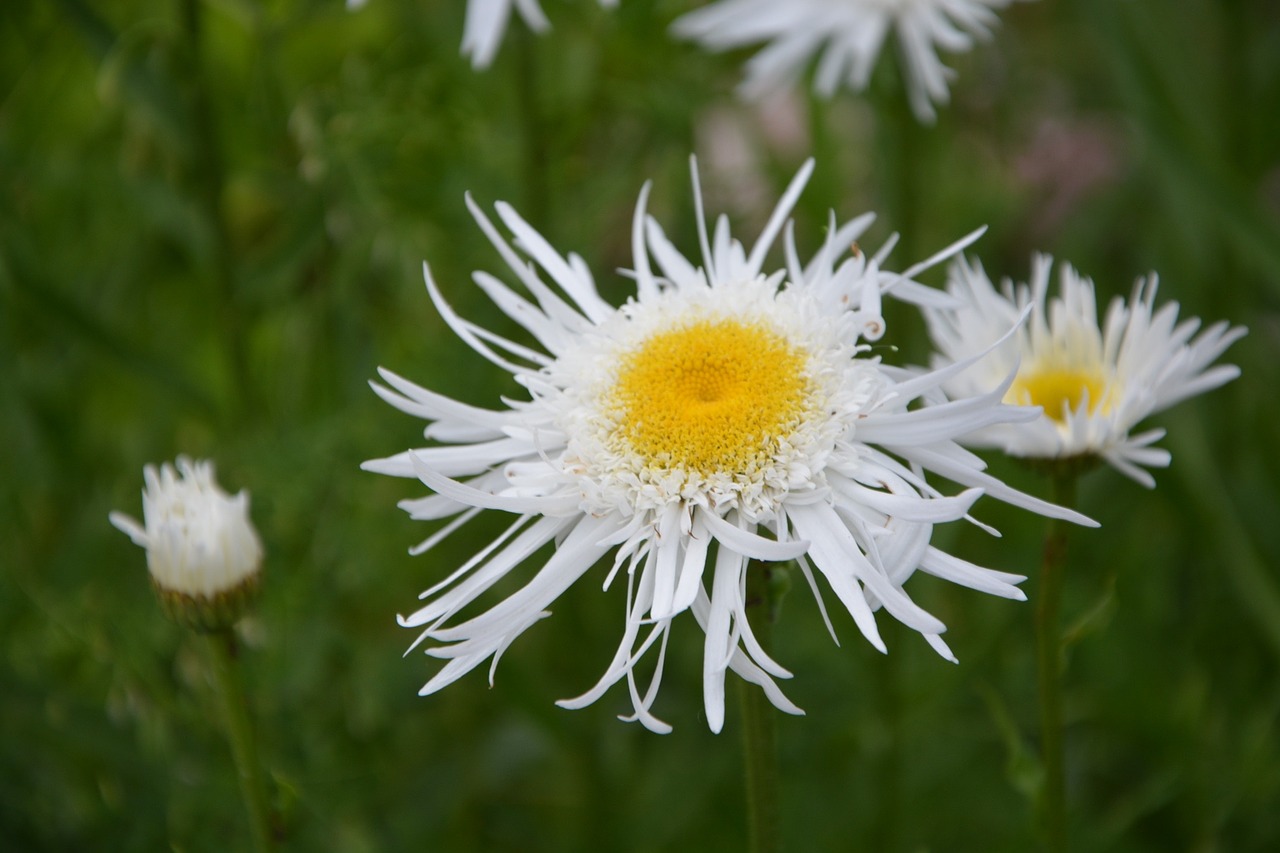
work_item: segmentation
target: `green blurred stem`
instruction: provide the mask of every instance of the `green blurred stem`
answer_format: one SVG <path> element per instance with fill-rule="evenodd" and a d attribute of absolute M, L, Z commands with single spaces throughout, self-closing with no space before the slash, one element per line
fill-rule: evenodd
<path fill-rule="evenodd" d="M 1062 661 L 1061 602 L 1067 551 L 1067 522 L 1060 519 L 1049 519 L 1044 542 L 1039 593 L 1035 618 L 1043 777 L 1040 806 L 1042 828 L 1046 852 L 1065 853 L 1067 848 L 1065 783 L 1062 708 Z M 1075 505 L 1076 477 L 1075 473 L 1054 473 L 1053 478 L 1053 499 L 1058 505 L 1070 508 Z"/>
<path fill-rule="evenodd" d="M 841 174 L 840 146 L 846 143 L 831 129 L 832 119 L 829 100 L 813 91 L 812 87 L 806 87 L 809 121 L 810 151 L 823 175 L 822 179 L 813 181 L 811 186 L 806 188 L 805 196 L 810 198 L 810 205 L 820 213 L 822 226 L 826 228 L 828 211 L 840 212 L 845 203 L 844 193 L 848 191 Z"/>
<path fill-rule="evenodd" d="M 262 773 L 257 753 L 249 715 L 247 698 L 238 664 L 237 643 L 232 629 L 228 628 L 207 634 L 211 653 L 217 689 L 222 698 L 227 728 L 242 793 L 249 816 L 256 849 L 261 853 L 273 850 L 273 841 Z"/>
<path fill-rule="evenodd" d="M 903 726 L 904 711 L 901 699 L 901 659 L 883 656 L 873 659 L 875 686 L 878 696 L 878 711 L 883 729 L 883 749 L 876 764 L 876 779 L 877 804 L 873 819 L 871 839 L 875 850 L 889 851 L 903 849 L 899 836 L 903 806 L 902 788 L 903 748 L 904 739 Z"/>
<path fill-rule="evenodd" d="M 516 75 L 515 83 L 524 152 L 523 161 L 525 192 L 523 214 L 526 219 L 537 224 L 545 233 L 550 224 L 550 194 L 547 176 L 550 159 L 546 124 L 540 108 L 541 92 L 535 40 L 537 36 L 526 27 L 517 27 L 514 34 L 516 61 L 513 65 Z"/>
<path fill-rule="evenodd" d="M 225 172 L 209 85 L 203 62 L 201 0 L 179 0 L 182 33 L 188 64 L 187 92 L 193 128 L 191 138 L 200 203 L 211 232 L 212 242 L 211 268 L 219 304 L 220 329 L 235 387 L 232 399 L 252 412 L 251 378 L 244 343 L 243 324 L 237 292 L 234 254 L 224 204 Z"/>
<path fill-rule="evenodd" d="M 911 261 L 915 259 L 921 192 L 921 179 L 924 172 L 925 136 L 931 130 L 922 127 L 911 110 L 905 85 L 882 86 L 874 93 L 876 110 L 878 161 L 883 172 L 879 185 L 893 230 L 899 234 L 898 256 Z"/>
<path fill-rule="evenodd" d="M 745 780 L 747 807 L 749 850 L 753 853 L 775 853 L 779 848 L 779 786 L 776 711 L 760 687 L 738 678 L 739 698 L 742 716 Z M 745 607 L 750 627 L 760 645 L 767 650 L 770 641 L 773 606 L 770 564 L 753 560 L 748 563 Z"/>
<path fill-rule="evenodd" d="M 920 217 L 922 176 L 925 172 L 923 158 L 928 152 L 925 135 L 932 129 L 922 127 L 911 109 L 908 93 L 901 77 L 890 75 L 875 82 L 871 95 L 876 125 L 876 186 L 882 200 L 887 222 L 899 236 L 895 257 L 903 259 L 902 267 L 916 260 L 917 227 Z M 901 701 L 901 668 L 892 662 L 876 661 L 876 684 L 884 736 L 884 749 L 878 765 L 877 806 L 875 813 L 872 838 L 877 850 L 900 850 L 899 828 L 904 811 L 902 780 L 904 729 Z M 889 298 L 882 306 L 890 329 L 898 327 L 899 318 L 906 317 L 905 306 Z M 905 344 L 910 338 L 898 336 L 899 344 Z"/>

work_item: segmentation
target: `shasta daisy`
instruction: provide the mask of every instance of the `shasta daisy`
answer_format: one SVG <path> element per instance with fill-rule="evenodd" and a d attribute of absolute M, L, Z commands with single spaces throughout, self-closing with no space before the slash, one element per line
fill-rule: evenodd
<path fill-rule="evenodd" d="M 1016 377 L 1005 393 L 1006 403 L 1040 406 L 1044 413 L 1030 422 L 986 426 L 964 440 L 975 445 L 1000 447 L 1013 456 L 1043 459 L 1101 459 L 1145 486 L 1155 485 L 1147 468 L 1168 466 L 1171 454 L 1153 445 L 1164 436 L 1163 428 L 1132 432 L 1145 417 L 1224 384 L 1240 374 L 1237 366 L 1212 364 L 1247 329 L 1220 321 L 1201 331 L 1199 318 L 1178 321 L 1179 305 L 1174 301 L 1156 309 L 1157 277 L 1153 274 L 1136 282 L 1130 299 L 1113 298 L 1100 327 L 1093 282 L 1065 263 L 1061 268 L 1057 296 L 1047 295 L 1053 259 L 1040 254 L 1034 258 L 1029 284 L 1015 285 L 1007 279 L 998 291 L 979 264 L 959 258 L 950 268 L 947 290 L 958 299 L 958 308 L 926 308 L 926 318 L 937 353 L 933 366 L 941 368 L 991 349 L 976 367 L 950 379 L 945 388 L 954 397 L 988 393 L 1016 370 Z M 1016 317 L 1031 309 L 1031 321 L 1004 343 L 992 347 Z"/>
<path fill-rule="evenodd" d="M 896 33 L 909 100 L 919 120 L 931 122 L 934 117 L 934 104 L 948 102 L 948 82 L 955 74 L 939 60 L 938 49 L 959 53 L 971 49 L 976 39 L 988 37 L 998 19 L 993 10 L 1005 7 L 1011 0 L 787 0 L 720 0 L 677 19 L 673 27 L 674 33 L 697 41 L 708 49 L 722 51 L 764 42 L 769 44 L 748 61 L 742 93 L 752 98 L 797 80 L 816 56 L 814 87 L 827 98 L 843 83 L 858 91 L 866 89 L 877 57 L 891 30 Z"/>
<path fill-rule="evenodd" d="M 428 654 L 447 661 L 421 691 L 432 694 L 488 659 L 496 660 L 568 587 L 589 575 L 607 588 L 621 578 L 627 587 L 622 639 L 596 686 L 561 706 L 583 707 L 625 678 L 636 719 L 655 732 L 670 728 L 653 714 L 666 645 L 678 618 L 687 613 L 704 631 L 703 692 L 709 726 L 718 732 L 724 720 L 724 673 L 729 669 L 762 688 L 777 708 L 799 714 L 774 681 L 790 675 L 758 643 L 746 618 L 745 579 L 751 560 L 795 562 L 821 604 L 820 576 L 874 647 L 886 650 L 872 612 L 880 608 L 922 634 L 942 656 L 955 660 L 940 636 L 946 627 L 910 599 L 902 585 L 917 569 L 981 591 L 1020 600 L 1019 576 L 980 568 L 930 545 L 933 525 L 964 518 L 983 491 L 1042 513 L 1088 520 L 1017 492 L 983 472 L 983 463 L 954 440 L 977 429 L 1036 417 L 1035 409 L 1003 405 L 1007 383 L 973 399 L 947 401 L 940 385 L 966 368 L 961 363 L 922 377 L 885 365 L 869 348 L 885 331 L 880 306 L 883 293 L 941 308 L 952 299 L 911 280 L 920 270 L 961 250 L 975 234 L 899 275 L 882 270 L 885 250 L 872 257 L 850 247 L 872 222 L 869 214 L 831 229 L 819 254 L 802 265 L 787 217 L 813 167 L 809 162 L 791 184 L 750 251 L 733 238 L 723 216 L 708 234 L 696 190 L 701 263 L 688 260 L 646 212 L 647 186 L 640 194 L 632 229 L 636 294 L 618 308 L 603 299 L 581 257 L 560 255 L 506 203 L 495 207 L 513 242 L 468 198 L 474 218 L 522 286 L 523 293 L 482 271 L 474 282 L 537 341 L 537 348 L 514 342 L 455 314 L 427 269 L 426 286 L 443 319 L 474 350 L 516 378 L 530 396 L 493 411 L 460 403 L 383 370 L 374 390 L 391 405 L 428 421 L 429 446 L 365 463 L 366 470 L 422 480 L 435 494 L 401 503 L 415 519 L 450 521 L 413 551 L 423 553 L 486 509 L 515 516 L 504 533 L 422 595 L 426 603 L 400 623 L 419 629 Z M 523 587 L 474 616 L 457 616 L 509 573 L 529 578 Z M 650 684 L 641 691 L 634 666 L 656 644 L 659 656 Z M 768 269 L 765 255 L 785 227 L 785 265 Z M 947 497 L 925 478 L 928 471 L 969 488 Z"/>

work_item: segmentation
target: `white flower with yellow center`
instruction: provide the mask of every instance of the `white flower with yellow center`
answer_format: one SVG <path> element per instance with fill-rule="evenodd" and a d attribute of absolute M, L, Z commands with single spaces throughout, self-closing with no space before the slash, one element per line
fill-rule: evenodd
<path fill-rule="evenodd" d="M 842 83 L 860 91 L 867 87 L 875 61 L 890 30 L 896 33 L 910 103 L 920 121 L 934 120 L 934 103 L 945 104 L 949 98 L 948 82 L 955 74 L 939 60 L 938 49 L 961 53 L 972 48 L 976 38 L 986 38 L 998 20 L 993 10 L 1005 7 L 1010 0 L 747 0 L 721 0 L 677 19 L 673 31 L 718 52 L 764 42 L 770 43 L 748 62 L 742 93 L 754 98 L 800 79 L 814 57 L 818 57 L 813 86 L 823 97 L 830 97 Z"/>
<path fill-rule="evenodd" d="M 926 309 L 926 317 L 936 350 L 935 368 L 987 351 L 1029 307 L 1032 311 L 1030 322 L 970 369 L 948 381 L 946 391 L 955 398 L 990 392 L 1015 369 L 1018 374 L 1004 395 L 1007 403 L 1042 407 L 1043 415 L 1031 422 L 990 426 L 964 439 L 969 444 L 1001 448 L 1013 456 L 1052 460 L 1100 458 L 1148 488 L 1155 484 L 1146 467 L 1167 467 L 1171 458 L 1168 451 L 1151 446 L 1165 435 L 1163 429 L 1130 432 L 1147 416 L 1234 379 L 1239 373 L 1237 366 L 1211 364 L 1247 330 L 1221 321 L 1201 331 L 1198 318 L 1178 322 L 1179 305 L 1173 301 L 1156 310 L 1157 279 L 1154 274 L 1137 282 L 1130 300 L 1113 299 L 1100 328 L 1093 283 L 1068 265 L 1061 267 L 1059 295 L 1048 299 L 1052 257 L 1035 256 L 1029 285 L 1005 281 L 998 292 L 979 264 L 959 259 L 950 268 L 948 291 L 962 302 L 960 309 Z"/>
<path fill-rule="evenodd" d="M 549 30 L 550 24 L 537 0 L 468 0 L 461 53 L 471 58 L 473 67 L 479 69 L 488 67 L 495 57 L 504 35 L 513 9 L 518 13 L 531 30 L 540 33 Z M 615 7 L 618 0 L 599 0 L 603 7 Z"/>
<path fill-rule="evenodd" d="M 711 237 L 701 227 L 702 267 L 689 262 L 645 213 L 646 187 L 632 227 L 637 295 L 617 309 L 602 299 L 580 257 L 559 255 L 505 203 L 495 209 L 527 261 L 473 203 L 469 205 L 480 226 L 528 293 L 524 296 L 482 271 L 474 279 L 497 306 L 534 336 L 542 350 L 512 342 L 455 315 L 427 272 L 427 289 L 448 325 L 479 353 L 515 376 L 532 398 L 496 412 L 453 401 L 383 370 L 374 391 L 397 408 L 430 421 L 425 434 L 438 444 L 365 463 L 366 470 L 421 480 L 437 494 L 401 503 L 415 519 L 454 519 L 413 551 L 424 552 L 486 508 L 516 515 L 507 531 L 423 595 L 426 604 L 400 622 L 419 629 L 428 654 L 448 661 L 421 691 L 431 694 L 503 650 L 559 596 L 613 551 L 596 580 L 607 588 L 625 573 L 627 589 L 623 638 L 598 685 L 563 707 L 585 706 L 625 677 L 637 719 L 655 732 L 670 729 L 650 712 L 662 676 L 662 651 L 650 686 L 641 692 L 632 668 L 655 643 L 664 649 L 675 618 L 688 610 L 704 632 L 704 702 L 711 729 L 723 726 L 725 670 L 761 686 L 777 708 L 799 714 L 773 681 L 790 675 L 761 649 L 746 619 L 744 593 L 748 561 L 795 561 L 817 595 L 820 574 L 876 649 L 885 650 L 872 612 L 880 607 L 919 632 L 949 660 L 942 623 L 912 602 L 901 586 L 916 569 L 986 592 L 1021 600 L 1020 577 L 980 568 L 930 546 L 932 525 L 964 518 L 983 490 L 1044 513 L 1083 519 L 1012 490 L 983 472 L 981 461 L 954 443 L 956 437 L 986 426 L 1035 416 L 1035 410 L 1001 404 L 1004 388 L 958 403 L 939 398 L 937 386 L 961 367 L 921 377 L 885 367 L 862 342 L 882 334 L 881 292 L 924 304 L 949 304 L 946 296 L 909 280 L 918 270 L 962 249 L 970 237 L 900 276 L 880 271 L 880 258 L 847 251 L 872 217 L 833 227 L 819 256 L 802 266 L 788 227 L 785 268 L 765 275 L 764 259 L 813 167 L 798 174 L 750 253 L 731 237 L 723 217 Z M 455 621 L 485 591 L 513 571 L 532 574 L 523 587 L 486 611 Z M 928 469 L 970 488 L 947 498 L 924 479 Z M 538 549 L 556 543 L 535 571 L 528 568 Z"/>

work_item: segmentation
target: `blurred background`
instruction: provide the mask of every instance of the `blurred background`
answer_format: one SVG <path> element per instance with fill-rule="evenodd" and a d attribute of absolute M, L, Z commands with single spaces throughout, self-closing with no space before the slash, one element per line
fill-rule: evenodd
<path fill-rule="evenodd" d="M 240 630 L 263 758 L 294 850 L 738 851 L 745 841 L 736 708 L 719 737 L 708 733 L 701 707 L 701 634 L 691 619 L 678 621 L 656 713 L 676 726 L 666 738 L 614 719 L 630 707 L 622 687 L 582 712 L 553 706 L 596 682 L 621 634 L 624 589 L 581 583 L 505 654 L 492 690 L 478 671 L 430 699 L 415 695 L 438 664 L 414 652 L 393 618 L 505 523 L 495 517 L 421 559 L 405 552 L 430 532 L 394 507 L 425 488 L 359 471 L 359 462 L 421 444 L 421 423 L 382 404 L 366 387 L 378 365 L 479 406 L 520 390 L 446 331 L 421 285 L 424 257 L 455 307 L 488 327 L 512 331 L 468 281 L 472 269 L 504 270 L 462 203 L 509 200 L 560 250 L 583 254 L 608 299 L 626 298 L 630 216 L 642 182 L 654 180 L 651 208 L 688 255 L 696 251 L 687 159 L 699 154 L 710 211 L 727 211 L 749 241 L 804 158 L 819 160 L 798 212 L 801 247 L 816 248 L 828 215 L 881 214 L 865 246 L 902 232 L 889 266 L 900 270 L 983 223 L 991 228 L 974 249 L 992 275 L 1026 278 L 1033 250 L 1071 260 L 1110 298 L 1152 269 L 1186 314 L 1250 326 L 1225 359 L 1243 367 L 1240 380 L 1155 418 L 1175 459 L 1150 492 L 1106 469 L 1084 478 L 1079 503 L 1103 528 L 1073 531 L 1065 610 L 1072 628 L 1065 697 L 1070 824 L 1080 851 L 1264 851 L 1280 849 L 1280 452 L 1280 6 L 1269 0 L 1075 0 L 1013 4 L 991 42 L 946 61 L 959 73 L 935 127 L 916 126 L 901 96 L 894 62 L 882 55 L 870 92 L 817 103 L 803 89 L 751 106 L 732 96 L 746 52 L 713 57 L 666 35 L 671 21 L 695 2 L 626 0 L 611 13 L 586 0 L 543 0 L 554 30 L 538 37 L 514 20 L 493 68 L 476 73 L 460 55 L 463 2 L 375 0 L 350 13 L 340 0 L 6 0 L 0 7 L 0 844 L 4 850 L 222 850 L 247 848 L 249 835 L 201 643 L 163 618 L 149 588 L 143 553 L 106 522 L 112 508 L 140 516 L 141 466 L 187 454 L 215 459 L 225 489 L 247 488 L 267 552 L 262 599 Z M 1030 798 L 1037 776 L 1032 605 L 998 600 L 919 576 L 908 591 L 946 622 L 959 667 L 941 660 L 913 633 L 882 617 L 890 654 L 882 657 L 833 611 L 841 648 L 832 643 L 803 584 L 783 603 L 774 656 L 796 674 L 786 691 L 809 715 L 781 720 L 784 840 L 790 850 L 1023 851 L 1035 848 Z M 1043 520 L 986 499 L 976 509 L 1004 538 L 953 525 L 937 534 L 948 549 L 978 563 L 1034 576 L 1024 586 L 1034 602 Z M 928 358 L 919 316 L 894 311 L 888 336 L 900 363 Z M 1022 488 L 1047 494 L 1037 476 L 993 457 L 993 469 Z"/>

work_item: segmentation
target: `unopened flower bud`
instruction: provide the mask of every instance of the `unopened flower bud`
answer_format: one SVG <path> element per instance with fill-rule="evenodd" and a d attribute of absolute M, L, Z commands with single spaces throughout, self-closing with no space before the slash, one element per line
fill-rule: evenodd
<path fill-rule="evenodd" d="M 234 625 L 257 590 L 263 553 L 260 540 L 248 517 L 248 494 L 243 491 L 231 497 L 215 483 L 213 463 L 179 456 L 175 468 L 166 463 L 158 469 L 149 465 L 144 468 L 143 524 L 119 512 L 110 513 L 110 522 L 145 550 L 152 581 L 165 612 L 178 623 L 200 631 L 214 631 Z"/>

